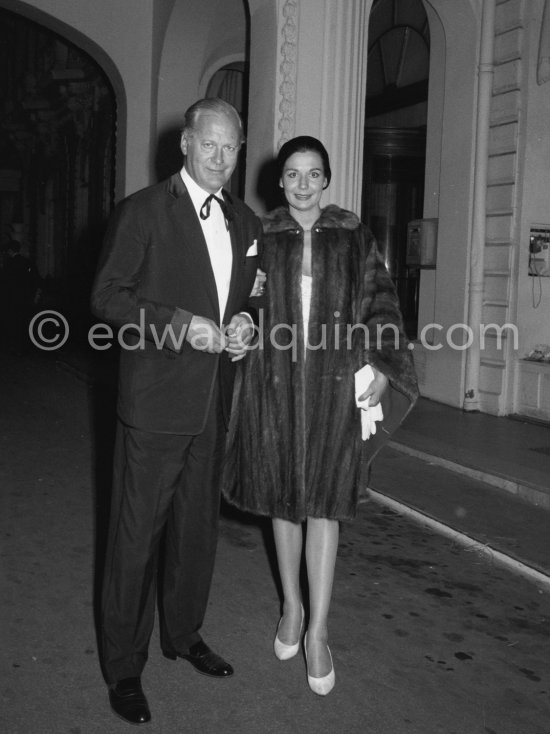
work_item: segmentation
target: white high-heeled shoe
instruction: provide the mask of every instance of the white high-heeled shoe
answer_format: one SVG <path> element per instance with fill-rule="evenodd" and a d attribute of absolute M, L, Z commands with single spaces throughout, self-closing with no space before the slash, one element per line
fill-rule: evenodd
<path fill-rule="evenodd" d="M 301 610 L 301 619 L 300 630 L 298 640 L 295 644 L 289 645 L 281 641 L 278 636 L 278 632 L 281 621 L 279 619 L 276 636 L 273 645 L 275 654 L 278 659 L 283 661 L 294 657 L 298 652 L 300 644 L 304 622 L 304 609 L 302 605 Z"/>
<path fill-rule="evenodd" d="M 335 672 L 331 652 L 329 647 L 327 644 L 327 649 L 330 657 L 331 665 L 331 669 L 329 673 L 322 677 L 309 676 L 309 668 L 307 672 L 308 683 L 311 690 L 318 695 L 323 696 L 327 695 L 334 688 L 335 682 Z M 304 640 L 304 647 L 306 662 L 306 666 L 308 661 L 307 650 L 307 631 Z"/>

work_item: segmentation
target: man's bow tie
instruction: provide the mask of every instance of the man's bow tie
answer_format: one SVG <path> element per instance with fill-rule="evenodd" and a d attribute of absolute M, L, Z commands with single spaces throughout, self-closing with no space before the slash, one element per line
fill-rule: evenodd
<path fill-rule="evenodd" d="M 222 211 L 227 223 L 233 219 L 233 212 L 224 200 L 218 197 L 211 193 L 206 199 L 201 207 L 200 212 L 200 218 L 203 220 L 207 219 L 210 215 L 211 203 L 214 199 L 218 203 Z"/>

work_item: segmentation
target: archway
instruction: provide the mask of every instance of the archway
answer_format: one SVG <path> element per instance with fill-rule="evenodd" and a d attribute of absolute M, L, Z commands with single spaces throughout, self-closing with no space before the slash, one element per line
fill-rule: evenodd
<path fill-rule="evenodd" d="M 247 0 L 174 0 L 166 25 L 158 60 L 157 126 L 153 149 L 155 179 L 163 179 L 181 166 L 181 158 L 178 154 L 183 111 L 198 98 L 219 93 L 237 106 L 246 122 L 248 97 L 248 61 L 250 37 L 250 15 Z M 225 83 L 227 68 L 242 78 L 242 94 L 236 89 Z M 236 193 L 242 192 L 242 185 L 236 183 L 235 175 L 232 190 Z M 244 173 L 244 163 L 242 159 L 239 163 Z M 241 97 L 241 102 L 237 104 L 236 94 Z"/>
<path fill-rule="evenodd" d="M 409 338 L 417 337 L 419 269 L 407 263 L 406 252 L 408 223 L 423 216 L 430 39 L 428 19 L 421 0 L 374 0 L 369 21 L 367 94 L 366 99 L 362 218 L 372 229 L 384 254 L 387 266 L 396 286 Z"/>
<path fill-rule="evenodd" d="M 17 13 L 1 9 L 0 32 L 5 115 L 0 123 L 0 143 L 3 165 L 0 188 L 0 229 L 4 243 L 16 224 L 21 244 L 36 267 L 46 286 L 43 290 L 45 301 L 62 305 L 76 321 L 87 318 L 87 296 L 106 219 L 114 203 L 116 101 L 111 84 L 101 67 L 84 51 L 59 34 Z"/>

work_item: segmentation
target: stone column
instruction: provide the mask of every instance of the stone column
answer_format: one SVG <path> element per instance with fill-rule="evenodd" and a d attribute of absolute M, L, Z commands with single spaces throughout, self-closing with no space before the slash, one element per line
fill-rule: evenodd
<path fill-rule="evenodd" d="M 257 177 L 261 179 L 264 162 L 274 155 L 285 141 L 297 135 L 308 134 L 320 138 L 329 152 L 333 169 L 333 180 L 321 203 L 331 202 L 360 213 L 363 163 L 364 115 L 366 85 L 368 22 L 372 0 L 276 0 L 249 0 L 251 11 L 251 57 L 247 170 L 247 201 L 258 210 L 262 209 Z"/>
<path fill-rule="evenodd" d="M 278 101 L 277 148 L 293 135 L 310 134 L 322 140 L 328 150 L 333 168 L 333 179 L 325 199 L 359 213 L 361 204 L 364 128 L 364 112 L 366 89 L 368 21 L 372 0 L 279 0 L 280 52 L 278 68 Z"/>

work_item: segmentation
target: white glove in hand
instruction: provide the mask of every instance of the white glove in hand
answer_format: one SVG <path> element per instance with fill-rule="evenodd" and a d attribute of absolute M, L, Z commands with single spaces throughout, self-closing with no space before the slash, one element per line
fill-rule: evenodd
<path fill-rule="evenodd" d="M 366 440 L 372 435 L 376 433 L 376 421 L 383 421 L 383 412 L 380 402 L 375 406 L 369 406 L 369 399 L 362 401 L 358 399 L 367 389 L 374 378 L 374 374 L 372 368 L 367 364 L 355 373 L 355 396 L 356 404 L 361 410 L 362 440 Z"/>

